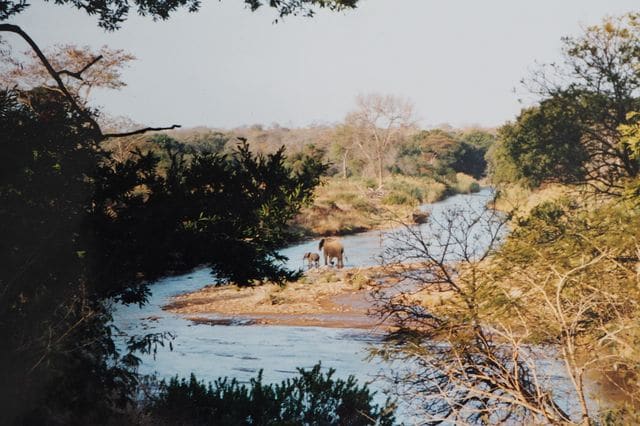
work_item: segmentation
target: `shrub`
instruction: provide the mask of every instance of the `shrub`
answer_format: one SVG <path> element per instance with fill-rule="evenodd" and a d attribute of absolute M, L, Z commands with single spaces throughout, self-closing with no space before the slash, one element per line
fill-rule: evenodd
<path fill-rule="evenodd" d="M 219 379 L 207 385 L 200 381 L 192 374 L 189 380 L 173 378 L 168 382 L 161 382 L 159 393 L 151 403 L 148 409 L 154 423 L 200 425 L 210 424 L 221 425 L 295 425 L 303 424 L 314 425 L 391 425 L 395 422 L 393 405 L 388 401 L 382 408 L 372 402 L 374 393 L 370 391 L 366 385 L 359 387 L 355 378 L 351 376 L 345 380 L 332 378 L 336 370 L 331 369 L 325 374 L 321 372 L 321 365 L 317 364 L 310 370 L 298 369 L 299 375 L 291 379 L 284 380 L 279 384 L 262 384 L 262 371 L 246 385 L 238 383 L 236 379 Z"/>
<path fill-rule="evenodd" d="M 461 173 L 457 173 L 455 176 L 455 183 L 453 186 L 454 191 L 458 193 L 462 193 L 466 194 L 480 191 L 480 186 L 476 180 L 472 177 L 468 175 Z"/>
<path fill-rule="evenodd" d="M 394 191 L 387 194 L 382 200 L 382 204 L 395 205 L 411 205 L 415 204 L 415 199 L 405 193 L 397 191 Z"/>

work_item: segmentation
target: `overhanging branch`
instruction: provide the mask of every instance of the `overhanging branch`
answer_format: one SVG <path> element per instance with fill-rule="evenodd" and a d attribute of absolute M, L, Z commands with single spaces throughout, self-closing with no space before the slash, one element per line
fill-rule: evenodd
<path fill-rule="evenodd" d="M 66 70 L 56 71 L 37 44 L 21 27 L 11 24 L 0 24 L 0 32 L 10 32 L 16 34 L 26 41 L 37 56 L 49 74 L 54 80 L 59 89 L 75 111 L 79 113 L 89 124 L 92 129 L 96 132 L 96 139 L 103 140 L 108 138 L 123 137 L 141 134 L 152 131 L 171 130 L 182 126 L 174 124 L 168 127 L 148 127 L 128 132 L 120 133 L 110 133 L 104 134 L 99 125 L 89 112 L 79 105 L 62 80 L 60 75 L 68 75 L 79 80 L 83 80 L 82 75 L 86 70 L 103 58 L 101 54 L 78 71 L 72 71 Z"/>
<path fill-rule="evenodd" d="M 174 124 L 174 125 L 167 127 L 148 127 L 128 132 L 118 133 L 110 133 L 104 134 L 101 136 L 105 139 L 110 138 L 124 137 L 136 135 L 141 134 L 148 132 L 155 131 L 169 130 L 177 128 L 181 128 L 181 125 Z"/>
<path fill-rule="evenodd" d="M 75 110 L 83 116 L 90 124 L 92 128 L 101 134 L 99 126 L 95 120 L 85 110 L 80 107 L 73 96 L 69 91 L 62 80 L 59 73 L 55 70 L 35 41 L 17 25 L 9 24 L 0 24 L 0 32 L 11 32 L 16 34 L 25 40 L 36 54 L 47 71 L 55 81 L 58 86 L 73 108 Z"/>
<path fill-rule="evenodd" d="M 97 62 L 103 58 L 103 55 L 99 55 L 86 65 L 80 70 L 75 72 L 71 71 L 65 69 L 57 72 L 59 76 L 60 75 L 68 75 L 82 81 L 84 81 L 82 75 L 85 71 Z"/>

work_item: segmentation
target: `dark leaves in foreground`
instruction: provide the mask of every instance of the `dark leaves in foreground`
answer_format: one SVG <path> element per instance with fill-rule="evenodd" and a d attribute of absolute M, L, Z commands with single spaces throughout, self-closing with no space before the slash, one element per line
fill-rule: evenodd
<path fill-rule="evenodd" d="M 331 369 L 323 374 L 319 363 L 310 370 L 298 369 L 299 376 L 283 381 L 279 384 L 263 384 L 261 372 L 246 385 L 239 383 L 235 380 L 221 379 L 207 385 L 201 382 L 192 374 L 189 380 L 174 378 L 167 383 L 162 381 L 159 394 L 148 409 L 153 420 L 165 424 L 210 425 L 347 425 L 354 426 L 375 424 L 382 426 L 394 424 L 394 407 L 388 400 L 383 408 L 372 402 L 374 394 L 368 390 L 367 385 L 359 386 L 352 375 L 345 380 L 333 378 L 335 371 Z"/>

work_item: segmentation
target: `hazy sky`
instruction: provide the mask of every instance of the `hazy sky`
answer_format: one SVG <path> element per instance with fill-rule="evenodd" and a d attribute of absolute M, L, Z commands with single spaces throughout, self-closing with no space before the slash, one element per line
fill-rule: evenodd
<path fill-rule="evenodd" d="M 506 0 L 362 0 L 358 9 L 344 13 L 322 12 L 312 19 L 293 17 L 274 25 L 275 12 L 266 7 L 254 14 L 244 8 L 241 0 L 204 1 L 198 14 L 178 13 L 165 23 L 132 16 L 119 31 L 107 33 L 97 27 L 96 20 L 68 6 L 57 6 L 38 1 L 15 20 L 42 46 L 65 43 L 126 49 L 138 58 L 123 74 L 128 86 L 120 91 L 97 92 L 93 102 L 114 115 L 124 115 L 147 125 L 179 123 L 185 126 L 231 127 L 256 123 L 295 126 L 341 121 L 354 104 L 357 93 L 377 92 L 400 95 L 412 99 L 423 127 L 447 122 L 456 126 L 474 124 L 493 127 L 513 118 L 522 107 L 513 91 L 537 61 L 546 62 L 558 59 L 561 36 L 579 33 L 581 25 L 597 24 L 603 17 L 638 10 L 638 0 L 546 0 L 528 1 Z"/>

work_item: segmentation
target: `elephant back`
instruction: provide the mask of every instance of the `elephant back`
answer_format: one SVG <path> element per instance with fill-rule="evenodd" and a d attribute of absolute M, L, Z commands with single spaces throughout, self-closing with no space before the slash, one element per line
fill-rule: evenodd
<path fill-rule="evenodd" d="M 325 249 L 329 247 L 333 248 L 337 248 L 339 247 L 341 251 L 343 250 L 341 241 L 339 238 L 331 237 L 325 237 L 327 238 L 322 238 L 319 242 L 319 250 L 322 250 L 324 246 Z"/>

